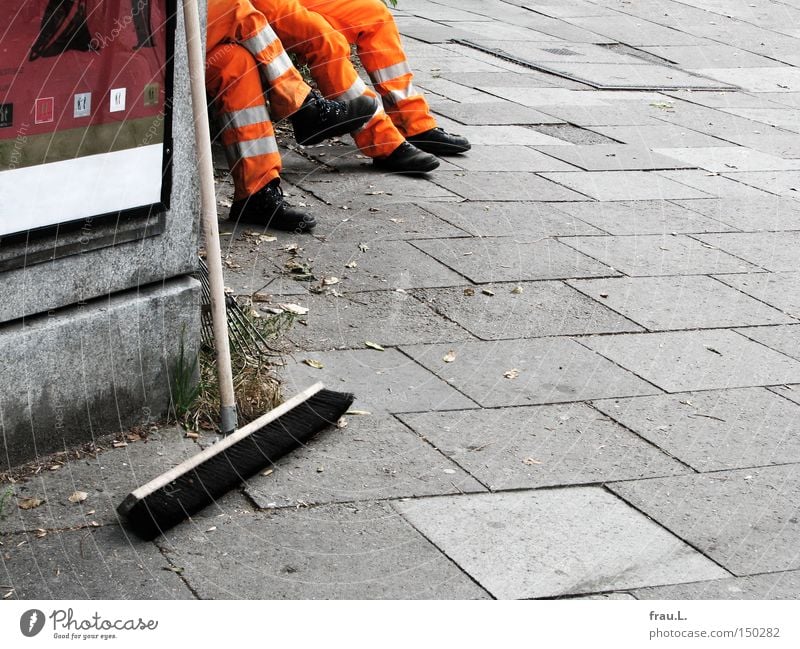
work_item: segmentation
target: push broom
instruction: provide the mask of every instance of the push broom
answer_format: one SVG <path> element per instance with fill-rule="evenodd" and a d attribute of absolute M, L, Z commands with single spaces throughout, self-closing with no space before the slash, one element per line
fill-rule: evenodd
<path fill-rule="evenodd" d="M 196 0 L 182 0 L 185 24 L 201 193 L 202 220 L 206 245 L 210 285 L 212 315 L 221 406 L 220 427 L 226 437 L 129 494 L 116 510 L 127 519 L 131 528 L 144 539 L 151 539 L 205 507 L 287 453 L 301 445 L 325 427 L 338 421 L 353 402 L 354 395 L 327 390 L 319 382 L 238 430 L 225 304 L 210 138 L 204 84 L 204 60 L 202 48 L 199 13 Z"/>

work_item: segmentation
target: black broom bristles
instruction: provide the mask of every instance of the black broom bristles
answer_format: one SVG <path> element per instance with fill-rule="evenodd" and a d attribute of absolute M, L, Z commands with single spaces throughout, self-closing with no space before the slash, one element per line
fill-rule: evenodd
<path fill-rule="evenodd" d="M 246 426 L 197 455 L 128 495 L 116 511 L 128 519 L 130 526 L 137 535 L 146 540 L 150 540 L 208 505 L 261 470 L 274 463 L 281 457 L 304 443 L 324 428 L 337 422 L 354 401 L 353 394 L 325 390 L 320 383 L 310 388 L 249 425 L 251 427 L 274 414 L 269 422 L 249 432 Z"/>

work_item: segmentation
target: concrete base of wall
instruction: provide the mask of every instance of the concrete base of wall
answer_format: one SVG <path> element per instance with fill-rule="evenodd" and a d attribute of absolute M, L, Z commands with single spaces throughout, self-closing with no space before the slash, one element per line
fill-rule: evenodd
<path fill-rule="evenodd" d="M 171 389 L 181 339 L 185 341 L 187 358 L 194 360 L 200 335 L 200 284 L 186 276 L 43 315 L 0 326 L 0 357 L 3 367 L 0 379 L 0 471 L 47 454 L 68 449 L 92 440 L 97 436 L 149 423 L 165 416 L 169 408 Z"/>

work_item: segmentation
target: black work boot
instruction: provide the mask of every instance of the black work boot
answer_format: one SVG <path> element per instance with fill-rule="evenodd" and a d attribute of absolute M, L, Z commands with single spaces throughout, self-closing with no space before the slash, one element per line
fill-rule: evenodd
<path fill-rule="evenodd" d="M 379 106 L 377 98 L 364 95 L 350 101 L 343 102 L 326 99 L 316 91 L 311 91 L 301 107 L 290 118 L 294 131 L 296 142 L 302 145 L 311 145 L 319 143 L 326 139 L 354 131 L 364 125 L 375 113 Z"/>
<path fill-rule="evenodd" d="M 267 185 L 245 199 L 235 201 L 231 207 L 229 216 L 230 220 L 256 223 L 263 226 L 278 230 L 298 232 L 308 232 L 316 226 L 316 218 L 286 203 L 280 184 L 280 179 L 276 178 Z"/>
<path fill-rule="evenodd" d="M 407 137 L 407 141 L 426 152 L 437 155 L 450 155 L 463 153 L 469 150 L 471 146 L 468 140 L 462 136 L 454 134 L 449 134 L 442 129 L 437 127 L 416 135 Z"/>
<path fill-rule="evenodd" d="M 373 163 L 375 167 L 388 171 L 402 173 L 423 173 L 431 171 L 437 168 L 440 164 L 439 160 L 434 156 L 424 152 L 407 142 L 403 142 L 400 146 L 395 149 L 390 155 L 373 159 Z"/>

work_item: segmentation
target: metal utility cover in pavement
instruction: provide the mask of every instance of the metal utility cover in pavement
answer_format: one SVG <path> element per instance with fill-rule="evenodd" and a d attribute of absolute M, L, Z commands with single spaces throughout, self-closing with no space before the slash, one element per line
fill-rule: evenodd
<path fill-rule="evenodd" d="M 575 81 L 603 90 L 625 89 L 630 90 L 734 90 L 735 86 L 666 66 L 642 64 L 632 56 L 630 65 L 555 62 L 539 63 L 499 48 L 493 48 L 482 45 L 471 40 L 459 39 L 456 43 L 484 52 L 513 63 Z M 552 54 L 565 55 L 567 51 L 556 51 L 548 50 Z"/>

